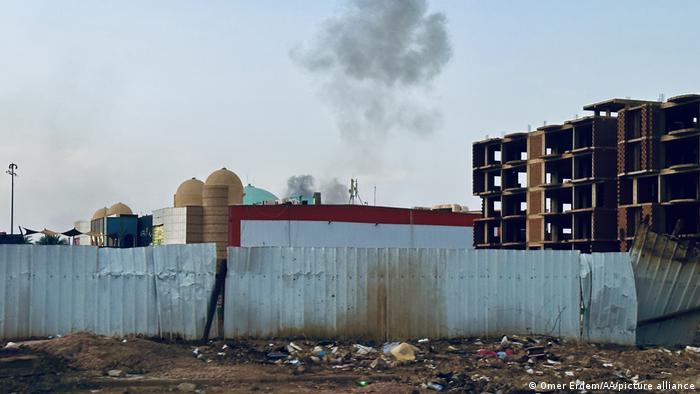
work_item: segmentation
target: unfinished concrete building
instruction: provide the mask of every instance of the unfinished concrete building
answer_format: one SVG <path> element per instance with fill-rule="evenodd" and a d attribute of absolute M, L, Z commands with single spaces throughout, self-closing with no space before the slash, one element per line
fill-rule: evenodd
<path fill-rule="evenodd" d="M 490 138 L 473 144 L 473 193 L 481 197 L 482 201 L 482 217 L 476 220 L 474 224 L 474 246 L 480 248 L 495 248 L 522 249 L 526 248 L 527 180 L 527 133 L 515 133 L 506 135 L 502 138 Z"/>
<path fill-rule="evenodd" d="M 619 138 L 620 122 L 624 122 L 624 113 L 649 105 L 654 106 L 653 102 L 623 99 L 615 99 L 583 107 L 594 114 L 555 125 L 543 126 L 532 132 L 510 134 L 500 138 L 491 138 L 473 143 L 473 193 L 482 199 L 482 217 L 474 222 L 474 244 L 476 248 L 548 249 L 579 250 L 586 253 L 619 250 L 618 206 Z M 668 189 L 670 193 L 686 196 L 687 192 Z M 687 154 L 697 160 L 698 143 L 695 151 Z M 645 193 L 655 193 L 653 188 L 646 188 Z M 693 135 L 686 131 L 683 135 Z"/>
<path fill-rule="evenodd" d="M 619 180 L 618 197 L 618 234 L 621 251 L 629 250 L 636 228 L 642 220 L 647 220 L 652 231 L 696 240 L 700 238 L 700 164 L 698 152 L 700 145 L 700 127 L 697 122 L 700 117 L 700 95 L 693 94 L 674 97 L 664 102 L 645 102 L 619 110 L 618 119 L 618 138 L 617 167 Z"/>
<path fill-rule="evenodd" d="M 616 119 L 609 114 L 597 114 L 569 121 L 561 125 L 544 126 L 531 133 L 528 138 L 529 153 L 528 168 L 528 231 L 527 248 L 532 249 L 573 249 L 588 253 L 592 252 L 616 250 L 616 176 L 615 169 Z"/>
<path fill-rule="evenodd" d="M 474 248 L 501 248 L 501 151 L 502 138 L 488 138 L 473 144 L 473 161 L 472 165 L 473 171 L 473 194 L 480 197 L 482 202 L 481 211 L 483 216 L 474 221 Z"/>

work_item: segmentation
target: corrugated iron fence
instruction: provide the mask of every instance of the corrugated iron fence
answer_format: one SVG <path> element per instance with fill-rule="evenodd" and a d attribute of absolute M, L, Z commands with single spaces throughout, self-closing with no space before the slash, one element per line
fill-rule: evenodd
<path fill-rule="evenodd" d="M 583 282 L 581 277 L 582 263 L 579 252 L 565 251 L 452 250 L 446 249 L 390 249 L 254 247 L 250 248 L 230 248 L 225 293 L 224 333 L 226 337 L 303 335 L 321 337 L 359 337 L 386 339 L 429 337 L 434 338 L 511 333 L 554 335 L 579 339 L 586 330 L 586 339 L 634 344 L 634 323 L 636 319 L 636 300 L 628 256 L 621 254 L 595 255 L 585 262 L 586 269 Z M 587 286 L 586 299 L 591 327 L 583 328 L 581 318 L 582 286 Z M 628 272 L 620 277 L 626 263 Z"/>
<path fill-rule="evenodd" d="M 553 335 L 598 342 L 634 344 L 637 302 L 629 254 L 603 254 L 583 255 L 570 251 L 526 251 L 486 250 L 254 247 L 229 249 L 229 264 L 225 287 L 224 333 L 226 337 L 303 335 L 321 337 L 361 337 L 378 339 L 431 338 L 513 333 Z M 84 330 L 106 335 L 140 334 L 198 339 L 203 336 L 216 265 L 215 250 L 211 243 L 127 249 L 100 249 L 89 247 L 3 245 L 0 249 L 0 337 L 11 338 L 55 335 Z"/>
<path fill-rule="evenodd" d="M 639 302 L 639 319 L 637 333 L 637 342 L 643 344 L 664 344 L 668 345 L 692 343 L 700 320 L 700 248 L 687 241 L 681 241 L 670 236 L 651 232 L 645 222 L 638 227 L 631 251 L 631 255 L 636 279 Z"/>
<path fill-rule="evenodd" d="M 581 268 L 581 296 L 582 316 L 581 327 L 582 339 L 589 342 L 612 343 L 635 345 L 635 340 L 637 320 L 637 298 L 633 273 L 629 255 L 621 253 L 580 254 Z"/>
<path fill-rule="evenodd" d="M 4 297 L 0 305 L 0 337 L 14 338 L 55 335 L 78 331 L 89 331 L 105 335 L 140 334 L 158 336 L 179 336 L 189 339 L 202 338 L 209 299 L 213 286 L 216 260 L 214 244 L 192 244 L 126 249 L 98 249 L 94 247 L 10 245 L 0 245 L 0 296 Z"/>

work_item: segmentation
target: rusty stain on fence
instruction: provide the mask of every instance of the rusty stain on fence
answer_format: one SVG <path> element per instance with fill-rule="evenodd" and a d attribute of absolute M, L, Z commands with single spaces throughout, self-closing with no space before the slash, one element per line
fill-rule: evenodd
<path fill-rule="evenodd" d="M 579 253 L 572 251 L 517 251 L 497 250 L 332 248 L 255 247 L 251 248 L 229 248 L 228 274 L 226 279 L 224 329 L 225 337 L 262 337 L 296 335 L 312 337 L 370 338 L 379 340 L 424 337 L 436 338 L 511 333 L 557 335 L 577 339 L 579 335 Z"/>

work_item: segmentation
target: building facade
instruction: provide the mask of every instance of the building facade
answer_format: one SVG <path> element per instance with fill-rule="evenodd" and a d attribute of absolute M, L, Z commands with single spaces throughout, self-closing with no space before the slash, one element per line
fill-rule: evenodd
<path fill-rule="evenodd" d="M 619 178 L 618 197 L 619 208 L 617 218 L 618 231 L 621 250 L 629 250 L 636 228 L 642 220 L 648 221 L 652 231 L 695 240 L 700 239 L 700 229 L 698 225 L 700 218 L 700 163 L 698 154 L 700 143 L 700 95 L 692 94 L 669 98 L 666 102 L 650 102 L 619 110 L 617 136 L 618 140 L 617 169 Z"/>
<path fill-rule="evenodd" d="M 563 249 L 593 252 L 628 250 L 637 226 L 644 220 L 649 222 L 653 231 L 695 239 L 700 238 L 700 129 L 697 122 L 700 117 L 700 95 L 683 95 L 661 102 L 624 99 L 613 99 L 585 106 L 592 115 L 567 121 L 560 125 L 546 125 L 531 132 L 509 134 L 499 138 L 489 138 L 473 143 L 473 194 L 481 198 L 482 205 L 481 216 L 474 223 L 474 247 L 480 248 L 527 249 Z"/>
<path fill-rule="evenodd" d="M 383 207 L 360 205 L 330 205 L 280 204 L 278 205 L 238 205 L 229 207 L 229 246 L 351 247 L 366 248 L 428 248 L 471 249 L 473 235 L 472 228 L 474 220 L 480 215 L 469 212 L 452 212 L 442 208 L 438 210 Z"/>

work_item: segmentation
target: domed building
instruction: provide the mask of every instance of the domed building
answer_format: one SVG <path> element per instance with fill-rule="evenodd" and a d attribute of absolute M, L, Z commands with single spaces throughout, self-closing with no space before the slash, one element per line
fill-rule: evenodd
<path fill-rule="evenodd" d="M 178 187 L 174 197 L 174 207 L 178 208 L 190 206 L 202 206 L 202 196 L 204 183 L 194 177 L 185 181 Z"/>
<path fill-rule="evenodd" d="M 99 209 L 93 214 L 91 220 L 93 220 L 101 219 L 107 216 L 108 209 L 107 207 L 104 207 Z"/>
<path fill-rule="evenodd" d="M 270 192 L 264 189 L 255 187 L 250 184 L 244 187 L 243 205 L 257 205 L 262 204 L 266 202 L 279 200 L 277 196 Z"/>
<path fill-rule="evenodd" d="M 221 168 L 211 173 L 204 182 L 194 178 L 188 179 L 181 183 L 174 194 L 173 207 L 164 208 L 154 211 L 153 222 L 153 244 L 177 244 L 211 242 L 217 244 L 217 257 L 221 259 L 225 258 L 228 238 L 229 205 L 244 205 L 244 187 L 239 177 L 233 172 L 225 168 Z"/>
<path fill-rule="evenodd" d="M 211 173 L 207 178 L 204 184 L 205 188 L 209 188 L 226 186 L 227 188 L 228 205 L 241 205 L 243 202 L 243 196 L 244 190 L 243 185 L 239 177 L 234 173 L 226 168 L 222 168 Z"/>
<path fill-rule="evenodd" d="M 154 211 L 153 216 L 153 229 L 152 231 L 153 245 L 170 244 L 202 243 L 202 228 L 203 194 L 204 182 L 194 177 L 193 177 L 182 182 L 177 188 L 173 198 L 173 207 L 162 208 Z"/>
<path fill-rule="evenodd" d="M 124 204 L 120 202 L 118 202 L 110 207 L 106 212 L 106 216 L 124 216 L 133 215 L 131 208 Z"/>
<path fill-rule="evenodd" d="M 117 202 L 108 208 L 104 207 L 99 209 L 94 213 L 90 222 L 90 228 L 91 244 L 95 246 L 125 248 L 139 246 L 139 236 L 140 218 L 134 214 L 130 207 L 121 202 Z M 150 217 L 144 217 L 145 221 L 150 221 Z"/>
<path fill-rule="evenodd" d="M 205 182 L 203 190 L 202 242 L 216 244 L 217 259 L 221 260 L 227 257 L 226 249 L 228 244 L 229 206 L 236 205 L 241 205 L 243 202 L 243 185 L 239 177 L 231 171 L 224 168 L 215 171 L 208 176 Z"/>

